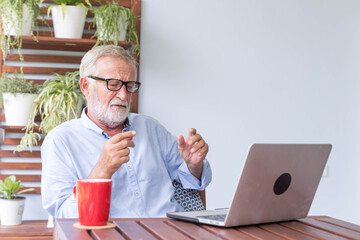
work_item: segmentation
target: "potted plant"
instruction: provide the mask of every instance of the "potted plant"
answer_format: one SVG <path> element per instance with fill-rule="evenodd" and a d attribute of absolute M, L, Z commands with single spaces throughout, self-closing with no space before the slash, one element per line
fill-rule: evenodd
<path fill-rule="evenodd" d="M 5 115 L 6 125 L 17 126 L 26 126 L 29 116 L 29 115 L 32 110 L 33 106 L 33 102 L 37 96 L 39 89 L 39 85 L 34 85 L 32 81 L 28 81 L 23 78 L 15 73 L 13 77 L 9 77 L 5 74 L 3 74 L 0 80 L 0 88 L 1 102 L 3 102 Z"/>
<path fill-rule="evenodd" d="M 36 127 L 35 118 L 39 111 L 40 115 L 41 115 L 40 132 L 45 134 L 61 123 L 79 117 L 85 99 L 80 89 L 78 79 L 79 71 L 66 73 L 65 75 L 54 74 L 55 78 L 47 80 L 43 85 L 43 87 L 38 97 L 34 100 L 35 106 L 33 111 L 29 116 L 29 120 L 27 124 L 25 134 L 22 138 L 20 143 L 14 151 L 21 151 L 25 148 L 29 147 L 30 151 L 32 151 L 32 146 L 37 144 L 37 143 L 41 138 L 40 134 L 34 132 L 34 125 Z"/>
<path fill-rule="evenodd" d="M 51 11 L 53 23 L 55 36 L 57 38 L 82 38 L 86 17 L 88 9 L 82 2 L 82 0 L 52 0 L 57 5 L 53 5 L 48 8 L 47 16 L 49 16 Z M 86 4 L 91 7 L 89 0 L 85 0 Z"/>
<path fill-rule="evenodd" d="M 22 35 L 33 35 L 34 28 L 38 29 L 37 28 L 37 17 L 41 15 L 40 6 L 43 0 L 0 0 L 0 25 L 3 25 L 0 29 L 1 39 L 1 48 L 3 55 L 3 59 L 5 62 L 6 51 L 11 48 L 17 47 L 19 55 L 21 60 L 23 60 L 21 53 L 22 41 Z"/>
<path fill-rule="evenodd" d="M 23 190 L 19 190 L 24 187 L 21 183 L 21 181 L 16 181 L 16 177 L 12 175 L 12 176 L 7 177 L 4 181 L 0 180 L 0 194 L 3 196 L 0 198 L 0 202 L 1 224 L 4 225 L 18 225 L 22 223 L 22 218 L 25 202 L 25 197 L 19 197 L 18 195 L 22 193 L 28 192 L 34 190 L 34 188 L 28 188 Z"/>
<path fill-rule="evenodd" d="M 93 9 L 94 15 L 94 20 L 93 24 L 97 23 L 96 24 L 96 32 L 94 33 L 94 37 L 97 37 L 97 41 L 96 45 L 99 45 L 101 42 L 105 45 L 111 42 L 117 46 L 119 40 L 120 41 L 135 42 L 136 44 L 134 50 L 137 55 L 140 49 L 138 36 L 136 26 L 136 17 L 132 10 L 128 8 L 121 6 L 116 2 L 112 2 L 107 4 L 102 5 L 95 9 Z"/>

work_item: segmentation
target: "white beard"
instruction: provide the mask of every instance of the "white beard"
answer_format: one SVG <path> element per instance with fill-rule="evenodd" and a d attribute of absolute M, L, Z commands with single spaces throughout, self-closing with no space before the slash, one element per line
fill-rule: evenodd
<path fill-rule="evenodd" d="M 90 107 L 95 118 L 103 124 L 109 126 L 107 127 L 114 128 L 118 127 L 123 123 L 124 123 L 128 115 L 129 111 L 129 105 L 127 101 L 120 100 L 119 98 L 114 98 L 110 101 L 109 106 L 105 109 L 104 110 L 104 105 L 99 102 L 98 96 L 96 92 L 96 89 L 94 87 L 93 92 L 94 100 L 90 103 L 89 101 L 89 109 Z M 127 107 L 125 108 L 112 108 L 111 106 L 115 104 L 116 105 L 124 105 Z"/>

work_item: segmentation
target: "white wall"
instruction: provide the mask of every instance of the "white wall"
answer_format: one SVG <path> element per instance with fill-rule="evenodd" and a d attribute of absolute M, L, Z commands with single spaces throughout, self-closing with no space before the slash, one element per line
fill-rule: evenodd
<path fill-rule="evenodd" d="M 139 100 L 139 112 L 158 118 L 174 135 L 187 134 L 188 127 L 196 127 L 210 145 L 208 157 L 213 169 L 213 181 L 207 191 L 208 209 L 229 206 L 249 145 L 254 142 L 315 143 L 333 143 L 333 149 L 328 164 L 328 176 L 322 179 L 310 212 L 311 215 L 326 215 L 360 224 L 360 178 L 358 173 L 360 152 L 359 131 L 359 105 L 360 31 L 360 1 L 354 0 L 228 0 L 224 1 L 212 0 L 142 0 L 141 61 L 140 77 L 142 84 Z"/>

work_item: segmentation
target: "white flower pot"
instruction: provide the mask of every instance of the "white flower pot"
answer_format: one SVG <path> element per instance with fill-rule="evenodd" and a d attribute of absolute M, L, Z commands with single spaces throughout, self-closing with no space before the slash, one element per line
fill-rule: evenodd
<path fill-rule="evenodd" d="M 125 41 L 126 38 L 128 22 L 124 21 L 125 17 L 123 13 L 122 20 L 120 23 L 118 37 L 118 41 Z M 110 36 L 109 39 L 105 39 L 107 40 L 111 40 L 115 38 L 115 33 L 113 33 L 110 35 L 110 33 L 104 33 L 103 31 L 99 31 L 99 40 L 104 40 L 106 37 L 107 36 L 111 35 Z M 103 22 L 101 18 L 96 18 L 96 24 L 98 29 L 103 29 L 102 22 Z"/>
<path fill-rule="evenodd" d="M 12 12 L 12 16 L 9 18 L 4 17 L 3 19 L 4 25 L 4 34 L 7 35 L 21 35 L 25 36 L 33 34 L 32 33 L 32 29 L 31 27 L 32 23 L 33 13 L 29 11 L 28 7 L 24 4 L 23 5 L 23 18 L 21 19 L 19 20 L 16 14 Z M 18 22 L 22 19 L 22 29 L 19 29 L 18 24 Z"/>
<path fill-rule="evenodd" d="M 20 225 L 22 222 L 22 217 L 24 209 L 25 201 L 25 197 L 18 197 L 15 199 L 6 199 L 0 198 L 0 207 L 1 221 L 1 225 Z"/>
<path fill-rule="evenodd" d="M 65 16 L 63 13 L 61 6 L 56 6 L 51 9 L 51 12 L 53 21 L 55 37 L 58 38 L 74 38 L 78 39 L 82 38 L 85 22 L 86 15 L 85 14 L 85 9 L 81 7 L 77 6 L 65 6 Z"/>
<path fill-rule="evenodd" d="M 4 110 L 5 114 L 6 125 L 17 126 L 26 126 L 29 118 L 29 114 L 33 111 L 34 107 L 33 103 L 36 98 L 39 95 L 35 94 L 29 94 L 19 93 L 15 94 L 9 93 L 3 93 Z"/>

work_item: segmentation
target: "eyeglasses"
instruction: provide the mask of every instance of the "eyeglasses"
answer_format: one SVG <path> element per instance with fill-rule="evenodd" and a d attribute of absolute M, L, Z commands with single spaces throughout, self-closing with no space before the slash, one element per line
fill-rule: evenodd
<path fill-rule="evenodd" d="M 106 79 L 98 77 L 92 76 L 87 76 L 95 80 L 106 81 L 107 83 L 107 89 L 111 91 L 117 91 L 121 89 L 124 84 L 127 92 L 131 93 L 135 93 L 138 91 L 141 84 L 142 83 L 134 81 L 130 81 L 126 82 L 118 79 Z"/>

